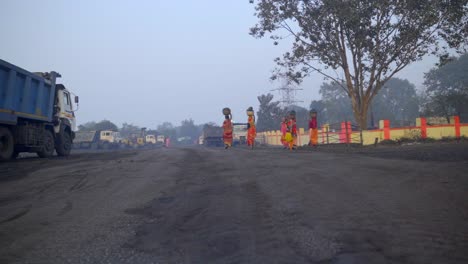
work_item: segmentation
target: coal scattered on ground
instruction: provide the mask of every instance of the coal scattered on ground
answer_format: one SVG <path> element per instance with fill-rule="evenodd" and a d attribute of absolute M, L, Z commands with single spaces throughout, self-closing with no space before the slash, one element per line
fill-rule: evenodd
<path fill-rule="evenodd" d="M 464 142 L 458 143 L 455 142 L 451 143 L 408 143 L 400 145 L 388 145 L 366 146 L 340 144 L 332 145 L 320 145 L 316 148 L 310 147 L 300 147 L 297 151 L 314 151 L 330 153 L 345 154 L 359 154 L 373 157 L 391 159 L 415 160 L 424 161 L 440 161 L 445 162 L 460 161 L 464 161 L 468 162 L 468 143 Z"/>
<path fill-rule="evenodd" d="M 56 157 L 48 159 L 28 158 L 0 164 L 0 263 L 307 263 L 455 263 L 468 263 L 468 188 L 467 163 L 463 161 L 443 162 L 422 162 L 404 156 L 424 148 L 432 154 L 438 147 L 410 145 L 401 147 L 353 148 L 332 146 L 292 151 L 260 146 L 251 151 L 244 146 L 230 149 L 195 147 L 97 153 L 76 153 L 67 158 Z M 439 152 L 457 151 L 463 153 L 465 145 L 442 145 Z"/>

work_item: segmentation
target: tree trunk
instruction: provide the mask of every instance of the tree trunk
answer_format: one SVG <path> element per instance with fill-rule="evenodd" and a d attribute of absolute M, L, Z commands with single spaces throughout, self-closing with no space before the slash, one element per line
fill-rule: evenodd
<path fill-rule="evenodd" d="M 367 129 L 367 121 L 368 115 L 367 117 L 368 110 L 370 103 L 370 99 L 368 96 L 360 94 L 359 91 L 359 87 L 355 89 L 353 85 L 348 83 L 347 86 L 348 90 L 349 90 L 353 113 L 354 113 L 355 119 L 360 129 L 365 130 Z"/>
<path fill-rule="evenodd" d="M 353 102 L 352 104 L 353 108 L 353 112 L 357 123 L 359 127 L 363 130 L 366 130 L 367 128 L 368 108 L 368 104 L 363 102 L 361 104 Z M 360 99 L 363 100 L 365 99 Z"/>

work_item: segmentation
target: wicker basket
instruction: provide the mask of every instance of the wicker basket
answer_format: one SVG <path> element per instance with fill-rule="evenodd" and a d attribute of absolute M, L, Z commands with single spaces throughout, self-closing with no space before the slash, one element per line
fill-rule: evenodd
<path fill-rule="evenodd" d="M 224 116 L 229 115 L 231 114 L 231 109 L 227 107 L 225 109 L 224 107 L 222 111 L 223 115 L 226 115 Z"/>

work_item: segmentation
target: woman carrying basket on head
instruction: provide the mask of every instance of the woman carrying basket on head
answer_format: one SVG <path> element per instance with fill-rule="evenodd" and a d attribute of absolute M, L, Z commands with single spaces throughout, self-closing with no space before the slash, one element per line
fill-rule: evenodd
<path fill-rule="evenodd" d="M 247 128 L 248 128 L 247 133 L 247 145 L 251 148 L 253 149 L 254 147 L 256 135 L 255 118 L 253 107 L 249 107 L 247 110 L 248 119 Z"/>
<path fill-rule="evenodd" d="M 309 129 L 309 133 L 310 139 L 309 146 L 311 146 L 316 147 L 318 143 L 318 128 L 317 115 L 317 111 L 314 109 L 313 108 L 310 112 Z"/>
<path fill-rule="evenodd" d="M 227 149 L 232 146 L 233 142 L 233 132 L 232 117 L 231 110 L 228 108 L 224 108 L 223 111 L 223 113 L 225 117 L 225 119 L 223 123 L 223 140 L 225 145 L 225 149 Z"/>
<path fill-rule="evenodd" d="M 288 119 L 287 117 L 283 117 L 282 119 L 281 126 L 281 142 L 284 149 L 288 148 L 288 142 L 286 140 L 286 134 L 288 130 Z"/>
<path fill-rule="evenodd" d="M 287 134 L 286 137 L 287 142 L 288 140 L 289 149 L 292 150 L 297 146 L 297 130 L 296 117 L 296 113 L 293 109 L 292 111 L 290 111 L 288 122 L 288 131 L 290 135 Z"/>

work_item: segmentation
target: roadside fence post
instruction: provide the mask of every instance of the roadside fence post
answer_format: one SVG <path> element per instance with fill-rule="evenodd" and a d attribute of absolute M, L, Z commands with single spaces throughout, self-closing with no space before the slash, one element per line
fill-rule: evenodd
<path fill-rule="evenodd" d="M 459 116 L 455 116 L 453 117 L 454 121 L 455 132 L 455 136 L 458 140 L 459 138 L 460 140 L 461 134 L 460 117 Z"/>
<path fill-rule="evenodd" d="M 327 125 L 326 128 L 326 136 L 327 144 L 331 144 L 329 142 L 329 125 Z"/>
<path fill-rule="evenodd" d="M 325 144 L 325 133 L 324 135 L 325 131 L 325 125 L 322 125 L 321 136 L 322 140 L 322 144 Z"/>
<path fill-rule="evenodd" d="M 349 148 L 349 142 L 348 138 L 349 140 L 349 136 L 348 132 L 349 134 L 348 127 L 348 121 L 345 121 L 345 142 Z"/>
<path fill-rule="evenodd" d="M 360 145 L 363 146 L 364 145 L 363 142 L 363 131 L 364 130 L 360 129 Z"/>

